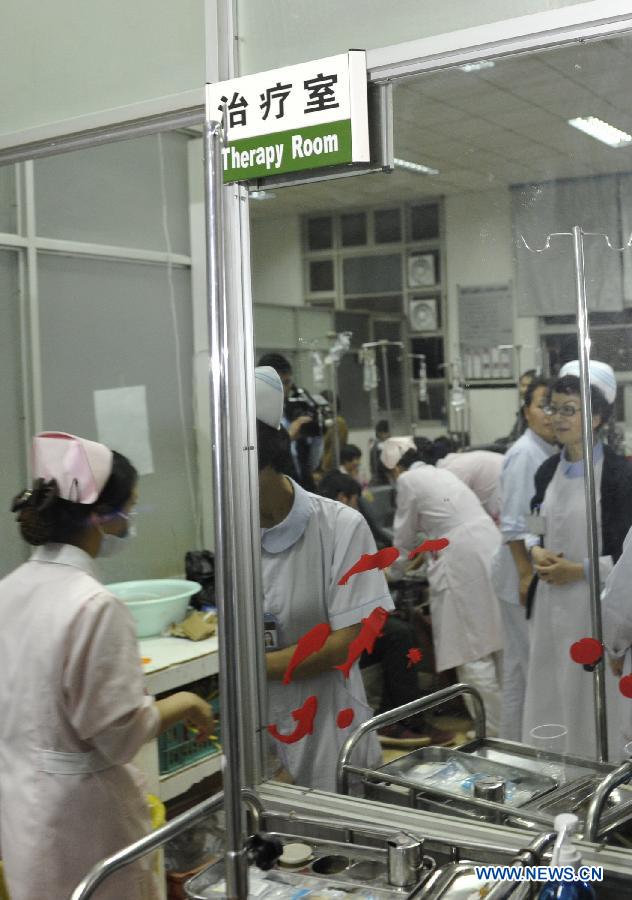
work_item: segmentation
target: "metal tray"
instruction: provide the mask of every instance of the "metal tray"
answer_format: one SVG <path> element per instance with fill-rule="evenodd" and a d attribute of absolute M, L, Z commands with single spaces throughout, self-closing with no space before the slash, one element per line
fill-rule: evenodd
<path fill-rule="evenodd" d="M 549 763 L 557 763 L 564 768 L 564 783 L 568 784 L 576 780 L 592 776 L 603 777 L 615 768 L 613 764 L 602 763 L 567 754 L 546 753 L 524 744 L 492 738 L 474 740 L 459 746 L 460 752 L 505 765 L 514 766 L 539 774 Z"/>
<path fill-rule="evenodd" d="M 277 888 L 281 894 L 286 887 L 288 897 L 302 889 L 312 890 L 316 893 L 326 890 L 338 890 L 358 900 L 363 897 L 379 900 L 405 900 L 416 885 L 409 888 L 398 888 L 388 884 L 386 864 L 382 858 L 367 858 L 367 852 L 357 853 L 355 846 L 333 843 L 316 846 L 304 838 L 299 839 L 313 846 L 313 856 L 307 864 L 292 868 L 277 865 L 266 873 L 254 867 L 250 868 L 251 886 L 250 896 L 257 897 L 271 889 Z M 221 860 L 209 866 L 185 883 L 186 896 L 190 900 L 218 900 L 222 897 L 221 886 L 224 879 L 224 862 Z"/>
<path fill-rule="evenodd" d="M 555 789 L 558 785 L 554 779 L 529 768 L 518 766 L 514 763 L 502 762 L 483 756 L 443 747 L 425 747 L 414 751 L 382 767 L 378 771 L 403 779 L 419 792 L 432 792 L 434 787 L 465 800 L 472 797 L 472 791 L 462 787 L 461 783 L 445 783 L 441 781 L 433 780 L 431 769 L 420 771 L 420 767 L 430 765 L 448 765 L 451 760 L 456 760 L 461 768 L 473 775 L 495 775 L 515 785 L 514 800 L 509 796 L 505 805 L 520 807 Z"/>

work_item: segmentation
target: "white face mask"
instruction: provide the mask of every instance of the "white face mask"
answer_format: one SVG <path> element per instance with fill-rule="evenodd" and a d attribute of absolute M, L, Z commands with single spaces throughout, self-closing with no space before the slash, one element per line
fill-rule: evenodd
<path fill-rule="evenodd" d="M 136 537 L 136 526 L 132 521 L 135 511 L 128 514 L 121 512 L 117 513 L 118 516 L 124 519 L 128 522 L 128 528 L 124 535 L 119 535 L 105 532 L 99 527 L 99 531 L 102 537 L 100 546 L 97 555 L 100 558 L 110 558 L 117 555 L 127 547 L 131 539 Z"/>

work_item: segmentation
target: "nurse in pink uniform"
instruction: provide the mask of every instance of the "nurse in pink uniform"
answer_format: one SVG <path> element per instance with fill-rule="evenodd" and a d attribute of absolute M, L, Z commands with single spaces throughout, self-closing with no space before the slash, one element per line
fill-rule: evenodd
<path fill-rule="evenodd" d="M 126 607 L 102 586 L 95 571 L 94 557 L 113 554 L 130 534 L 129 521 L 136 499 L 137 472 L 126 458 L 104 446 L 64 433 L 48 432 L 33 439 L 33 489 L 15 498 L 13 506 L 23 538 L 34 547 L 31 559 L 0 581 L 0 851 L 11 900 L 66 900 L 85 874 L 100 860 L 145 835 L 151 826 L 138 772 L 129 764 L 141 745 L 180 719 L 188 719 L 207 737 L 213 725 L 209 705 L 194 694 L 183 692 L 157 702 L 145 693 L 134 623 Z M 108 879 L 94 895 L 99 900 L 153 900 L 160 895 L 148 861 L 138 861 Z"/>

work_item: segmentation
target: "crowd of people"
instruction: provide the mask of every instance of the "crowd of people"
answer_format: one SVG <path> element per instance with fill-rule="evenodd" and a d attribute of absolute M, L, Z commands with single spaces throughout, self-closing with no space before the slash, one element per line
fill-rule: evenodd
<path fill-rule="evenodd" d="M 591 633 L 579 363 L 566 363 L 558 377 L 548 381 L 531 370 L 520 379 L 521 406 L 509 440 L 498 442 L 494 449 L 474 449 L 458 453 L 446 437 L 434 441 L 390 434 L 388 422 L 379 421 L 370 451 L 370 485 L 361 484 L 361 449 L 349 443 L 339 448 L 339 465 L 323 472 L 317 464 L 312 475 L 316 493 L 366 514 L 376 547 L 395 546 L 401 553 L 385 572 L 389 589 L 423 562 L 428 584 L 436 672 L 453 672 L 454 678 L 473 685 L 483 698 L 489 735 L 530 743 L 537 726 L 555 723 L 566 733 L 566 750 L 594 759 L 597 754 L 591 674 L 572 660 L 570 648 Z M 626 569 L 632 570 L 632 540 L 623 546 L 632 521 L 632 465 L 604 442 L 617 390 L 613 369 L 604 363 L 590 362 L 590 378 L 593 418 L 593 458 L 597 492 L 599 560 L 607 660 L 606 677 L 610 759 L 620 758 L 624 744 L 632 737 L 618 683 L 632 639 L 632 611 L 627 622 Z M 363 497 L 381 483 L 394 487 L 394 520 L 390 534 L 378 531 Z M 419 718 L 386 730 L 382 743 L 413 743 L 415 737 L 443 744 L 452 737 Z M 392 658 L 381 658 L 386 683 L 393 671 L 399 684 L 403 683 L 396 662 L 415 641 L 409 622 L 400 622 L 388 631 L 397 632 Z M 421 691 L 410 677 L 400 691 L 384 687 L 382 709 L 402 704 Z M 445 550 L 409 561 L 408 555 L 423 538 L 441 538 L 450 541 Z M 300 483 L 300 471 L 291 474 Z"/>
<path fill-rule="evenodd" d="M 597 756 L 591 675 L 570 656 L 571 645 L 591 635 L 581 399 L 578 362 L 567 363 L 552 382 L 529 373 L 512 441 L 505 453 L 479 449 L 456 454 L 447 439 L 431 441 L 390 434 L 388 422 L 379 421 L 369 459 L 374 492 L 385 483 L 395 496 L 392 531 L 373 518 L 358 447 L 350 443 L 343 416 L 316 431 L 305 402 L 291 415 L 287 403 L 294 386 L 291 366 L 280 354 L 269 354 L 255 371 L 262 573 L 270 745 L 275 775 L 309 787 L 334 790 L 337 757 L 349 731 L 374 714 L 415 700 L 421 694 L 415 667 L 420 658 L 412 624 L 393 607 L 394 585 L 423 565 L 428 585 L 435 667 L 476 688 L 483 699 L 489 734 L 530 743 L 533 729 L 556 723 L 567 736 L 565 751 L 592 759 Z M 51 881 L 66 895 L 93 863 L 142 835 L 149 828 L 144 798 L 129 763 L 141 745 L 181 719 L 194 725 L 203 739 L 214 729 L 209 704 L 186 691 L 158 701 L 145 694 L 133 622 L 127 609 L 102 586 L 93 561 L 123 548 L 132 534 L 138 477 L 130 461 L 103 445 L 58 431 L 35 436 L 32 455 L 34 483 L 12 501 L 22 538 L 34 548 L 30 560 L 0 581 L 0 829 L 6 874 L 13 900 L 46 894 Z M 603 441 L 618 390 L 612 367 L 592 360 L 589 372 L 603 626 L 610 758 L 616 760 L 632 737 L 632 717 L 617 680 L 631 669 L 632 619 L 629 585 L 632 575 L 632 464 Z M 421 716 L 410 717 L 381 731 L 382 743 L 449 743 L 454 736 Z M 153 872 L 138 862 L 113 878 L 102 897 L 153 897 Z M 377 768 L 382 758 L 377 737 L 372 733 L 356 746 L 352 763 Z M 381 666 L 383 683 L 377 711 L 368 706 L 363 673 L 375 663 Z M 416 552 L 424 538 L 440 549 Z M 92 823 L 89 835 L 81 830 L 88 812 Z M 323 449 L 331 451 L 329 468 L 323 468 Z M 36 856 L 48 859 L 44 868 L 31 865 Z M 396 547 L 383 566 L 380 553 Z"/>

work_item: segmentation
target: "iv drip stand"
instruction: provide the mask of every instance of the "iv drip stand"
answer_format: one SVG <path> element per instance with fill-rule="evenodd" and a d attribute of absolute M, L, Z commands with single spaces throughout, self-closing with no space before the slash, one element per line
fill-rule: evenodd
<path fill-rule="evenodd" d="M 599 553 L 593 456 L 592 413 L 589 372 L 590 349 L 591 345 L 586 295 L 585 276 L 584 237 L 604 237 L 608 248 L 621 252 L 632 246 L 632 235 L 624 247 L 614 247 L 606 234 L 586 232 L 579 226 L 574 226 L 572 232 L 549 233 L 544 247 L 538 250 L 530 247 L 522 234 L 521 239 L 525 247 L 531 252 L 542 253 L 550 248 L 551 239 L 555 237 L 571 237 L 573 243 L 578 329 L 578 355 L 580 371 L 580 383 L 582 410 L 582 444 L 584 459 L 585 477 L 584 481 L 587 516 L 587 532 L 591 618 L 593 637 L 602 644 L 602 624 L 599 573 Z M 607 720 L 604 670 L 606 658 L 602 658 L 593 671 L 593 688 L 598 759 L 602 762 L 607 761 L 608 755 Z"/>
<path fill-rule="evenodd" d="M 387 348 L 393 346 L 403 348 L 402 342 L 385 340 L 369 342 L 362 344 L 362 349 L 373 348 L 381 348 L 382 373 L 385 395 L 385 400 L 387 419 L 390 427 L 392 427 L 392 417 L 391 402 L 390 385 L 388 371 Z"/>
<path fill-rule="evenodd" d="M 333 445 L 335 469 L 340 468 L 340 437 L 338 429 L 338 377 L 337 373 L 339 360 L 332 359 L 330 366 L 331 378 L 330 383 L 330 387 L 332 394 L 332 407 L 333 421 L 332 425 L 333 431 Z M 322 338 L 318 337 L 310 340 L 298 337 L 298 342 L 308 344 L 310 351 L 321 348 L 319 346 L 321 340 L 330 340 L 337 337 L 337 332 L 329 332 Z"/>
<path fill-rule="evenodd" d="M 333 422 L 332 426 L 333 430 L 333 444 L 335 468 L 337 471 L 340 467 L 340 437 L 338 429 L 338 375 L 337 377 L 338 362 L 333 361 L 331 365 L 332 405 Z"/>

